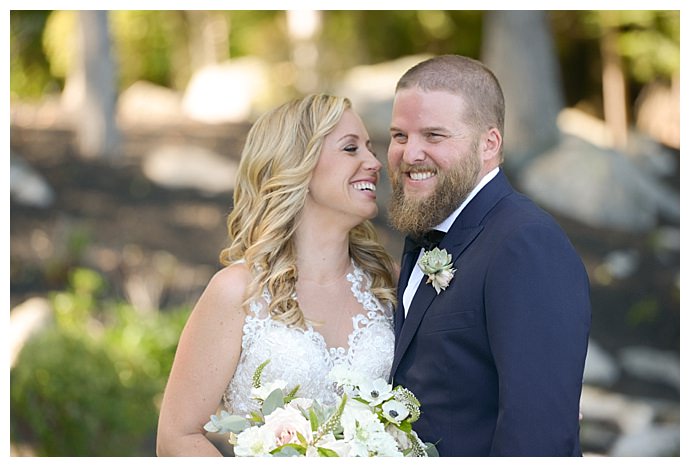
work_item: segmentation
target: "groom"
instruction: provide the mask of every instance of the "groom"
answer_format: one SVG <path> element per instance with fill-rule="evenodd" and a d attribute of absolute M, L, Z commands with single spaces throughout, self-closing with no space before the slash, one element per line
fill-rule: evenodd
<path fill-rule="evenodd" d="M 388 161 L 393 193 L 389 217 L 394 227 L 407 235 L 398 288 L 398 304 L 395 316 L 396 346 L 391 379 L 411 390 L 421 400 L 423 413 L 414 428 L 424 441 L 435 443 L 441 456 L 579 456 L 579 403 L 591 316 L 588 276 L 570 241 L 553 219 L 526 197 L 514 191 L 500 167 L 502 160 L 504 107 L 502 89 L 491 71 L 479 62 L 462 56 L 449 55 L 432 58 L 408 70 L 398 82 L 393 107 Z M 447 285 L 434 274 L 440 268 L 420 269 L 418 260 L 437 245 L 440 252 L 452 255 L 452 264 L 445 265 L 446 279 L 453 273 Z"/>

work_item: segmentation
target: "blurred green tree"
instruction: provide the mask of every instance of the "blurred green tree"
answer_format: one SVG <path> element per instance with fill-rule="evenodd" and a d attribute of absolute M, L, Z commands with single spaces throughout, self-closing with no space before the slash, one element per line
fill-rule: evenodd
<path fill-rule="evenodd" d="M 109 12 L 118 71 L 118 89 L 123 90 L 139 79 L 183 90 L 199 62 L 195 55 L 207 55 L 209 45 L 198 37 L 200 24 L 222 24 L 211 29 L 226 32 L 227 38 L 217 38 L 215 54 L 218 60 L 224 59 L 224 47 L 229 57 L 256 55 L 271 63 L 290 63 L 291 53 L 285 10 L 240 10 L 211 12 L 206 16 L 179 10 L 117 11 Z M 562 72 L 566 105 L 583 104 L 594 114 L 603 114 L 600 41 L 605 31 L 613 28 L 618 32 L 614 50 L 621 58 L 627 89 L 626 105 L 631 105 L 645 84 L 658 79 L 669 81 L 679 73 L 680 27 L 680 11 L 635 10 L 615 12 L 613 20 L 604 20 L 601 11 L 577 11 L 555 10 L 548 12 Z M 318 68 L 322 85 L 326 87 L 344 71 L 356 65 L 376 63 L 409 54 L 428 53 L 459 53 L 477 58 L 480 54 L 485 11 L 477 10 L 379 10 L 349 11 L 329 10 L 322 12 L 322 26 L 317 37 L 319 56 Z M 18 98 L 34 98 L 61 91 L 66 75 L 66 53 L 70 51 L 69 16 L 75 12 L 12 11 L 10 17 L 11 70 L 11 96 Z"/>
<path fill-rule="evenodd" d="M 13 10 L 10 13 L 10 93 L 11 97 L 33 100 L 41 99 L 47 93 L 60 91 L 64 83 L 59 76 L 51 74 L 49 59 L 46 55 L 42 43 L 42 35 L 51 12 L 34 10 L 27 11 Z"/>

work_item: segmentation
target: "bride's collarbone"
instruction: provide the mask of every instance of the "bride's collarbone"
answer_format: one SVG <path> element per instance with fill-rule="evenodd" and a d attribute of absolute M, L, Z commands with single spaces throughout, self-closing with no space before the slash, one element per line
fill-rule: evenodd
<path fill-rule="evenodd" d="M 351 293 L 318 293 L 298 295 L 297 300 L 300 308 L 306 319 L 310 322 L 319 323 L 319 327 L 339 327 L 345 320 L 351 328 L 349 322 L 351 318 L 365 311 L 362 306 Z"/>
<path fill-rule="evenodd" d="M 348 340 L 353 331 L 353 318 L 365 312 L 348 287 L 323 290 L 316 288 L 305 287 L 300 295 L 299 291 L 297 299 L 306 320 L 310 323 L 314 331 L 321 335 L 329 347 L 347 347 Z"/>
<path fill-rule="evenodd" d="M 305 312 L 310 306 L 315 305 L 322 309 L 324 304 L 343 303 L 358 303 L 352 291 L 352 282 L 345 280 L 333 280 L 326 283 L 322 283 L 313 280 L 300 278 L 297 282 L 296 287 L 296 299 Z"/>

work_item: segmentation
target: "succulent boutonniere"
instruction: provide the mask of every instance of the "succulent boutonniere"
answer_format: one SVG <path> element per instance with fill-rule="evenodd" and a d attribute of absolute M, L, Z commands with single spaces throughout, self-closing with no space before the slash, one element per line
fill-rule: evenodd
<path fill-rule="evenodd" d="M 428 276 L 426 283 L 433 286 L 437 294 L 446 289 L 453 278 L 456 269 L 452 268 L 452 256 L 444 249 L 435 248 L 430 251 L 425 251 L 418 263 L 422 272 Z"/>

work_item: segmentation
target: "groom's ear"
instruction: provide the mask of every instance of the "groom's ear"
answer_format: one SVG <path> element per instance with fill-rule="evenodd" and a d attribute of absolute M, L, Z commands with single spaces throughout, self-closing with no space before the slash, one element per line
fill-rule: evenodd
<path fill-rule="evenodd" d="M 502 142 L 502 137 L 500 131 L 496 128 L 491 128 L 483 133 L 480 142 L 480 147 L 479 147 L 481 155 L 483 161 L 487 162 L 495 158 L 499 158 L 500 157 Z"/>

